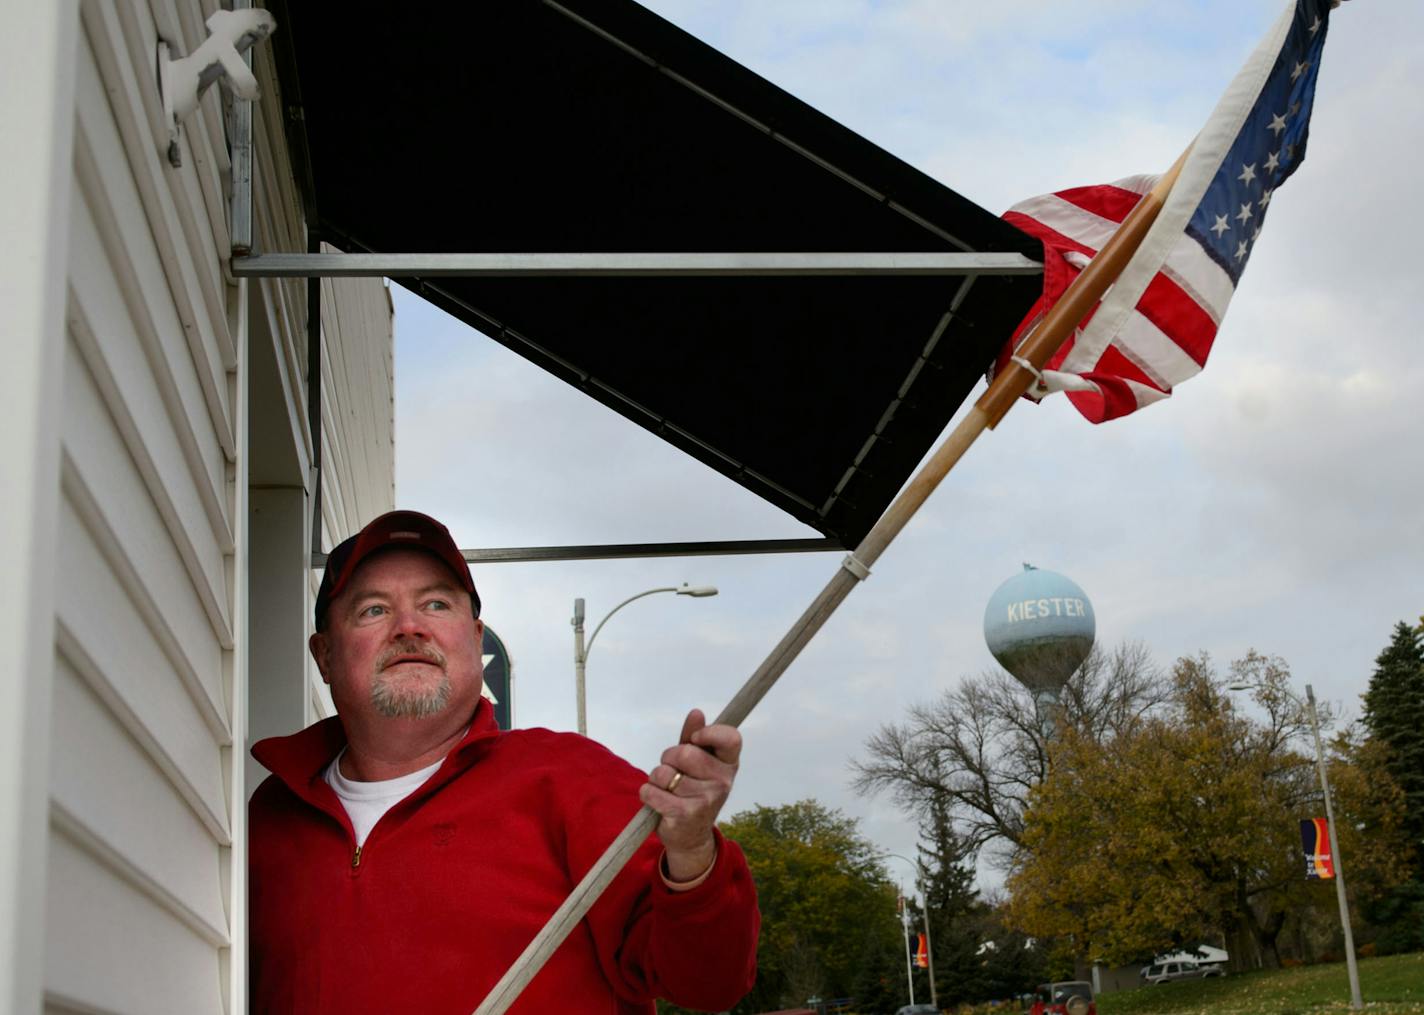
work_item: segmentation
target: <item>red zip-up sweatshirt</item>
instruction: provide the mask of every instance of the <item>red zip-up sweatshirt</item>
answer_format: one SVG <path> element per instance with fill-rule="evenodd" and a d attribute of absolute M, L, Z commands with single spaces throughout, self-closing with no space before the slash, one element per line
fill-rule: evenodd
<path fill-rule="evenodd" d="M 337 717 L 292 735 L 258 742 L 252 754 L 274 774 L 259 787 L 249 807 L 250 995 L 253 1013 L 469 1015 L 641 805 L 636 794 L 646 776 L 586 737 L 538 729 L 500 732 L 487 701 L 480 700 L 470 731 L 427 782 L 381 817 L 358 852 L 346 810 L 322 776 L 346 740 Z M 655 996 L 704 1011 L 731 1008 L 753 985 L 759 918 L 752 881 L 740 848 L 718 835 L 718 857 L 707 881 L 684 893 L 667 889 L 657 871 L 662 846 L 652 836 L 516 1001 L 511 1013 L 651 1013 Z"/>

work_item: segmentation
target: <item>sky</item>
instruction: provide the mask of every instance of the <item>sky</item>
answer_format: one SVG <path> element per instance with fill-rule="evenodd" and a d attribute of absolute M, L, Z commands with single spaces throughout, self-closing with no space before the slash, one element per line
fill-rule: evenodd
<path fill-rule="evenodd" d="M 1350 719 L 1394 624 L 1424 614 L 1424 420 L 1414 253 L 1419 213 L 1411 198 L 1424 145 L 1424 107 L 1410 69 L 1424 65 L 1424 7 L 1415 0 L 1352 0 L 1332 15 L 1305 165 L 1278 193 L 1204 372 L 1158 406 L 1095 428 L 1061 400 L 1019 405 L 972 449 L 742 727 L 746 744 L 738 781 L 724 814 L 812 797 L 851 816 L 882 851 L 914 855 L 916 825 L 887 799 L 855 795 L 849 767 L 875 729 L 995 665 L 983 641 L 984 608 L 993 591 L 1027 562 L 1071 577 L 1092 599 L 1100 646 L 1141 640 L 1160 664 L 1205 651 L 1222 667 L 1252 649 L 1285 658 L 1301 693 L 1306 682 Z M 1225 86 L 1282 8 L 1276 0 L 1160 4 L 1137 0 L 952 2 L 948 0 L 655 0 L 654 11 L 996 214 L 1026 196 L 1166 169 L 1203 124 Z M 440 516 L 465 548 L 796 537 L 818 535 L 647 432 L 401 289 L 395 288 L 397 504 Z M 589 733 L 641 768 L 652 768 L 691 707 L 718 712 L 833 575 L 840 553 L 477 565 L 484 614 L 515 660 L 515 725 L 575 729 L 572 601 L 586 599 L 589 631 L 617 603 L 645 589 L 689 583 L 718 586 L 716 598 L 653 595 L 628 605 L 600 633 L 587 661 Z M 1003 876 L 984 863 L 979 883 L 991 889 Z"/>

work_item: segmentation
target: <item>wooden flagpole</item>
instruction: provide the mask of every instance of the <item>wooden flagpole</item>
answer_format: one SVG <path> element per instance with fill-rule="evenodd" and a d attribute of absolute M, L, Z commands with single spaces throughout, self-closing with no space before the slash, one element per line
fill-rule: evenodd
<path fill-rule="evenodd" d="M 834 574 L 831 580 L 714 721 L 738 727 L 860 580 L 986 427 L 992 430 L 1024 392 L 1042 367 L 1123 270 L 1157 216 L 1189 153 L 1185 152 L 1142 200 L 1015 353 L 1033 365 L 1033 371 L 1013 361 L 1003 370 Z M 645 805 L 610 845 L 480 1005 L 474 1015 L 502 1015 L 656 827 L 659 814 Z"/>

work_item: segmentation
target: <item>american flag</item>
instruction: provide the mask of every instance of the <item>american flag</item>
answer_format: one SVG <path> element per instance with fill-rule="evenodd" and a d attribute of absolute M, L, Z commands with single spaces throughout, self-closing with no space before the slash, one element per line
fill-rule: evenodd
<path fill-rule="evenodd" d="M 1254 246 L 1275 191 L 1298 168 L 1304 157 L 1318 71 L 1327 29 L 1330 0 L 1297 0 L 1280 18 L 1231 85 L 1198 138 L 1157 221 L 1108 294 L 1049 361 L 1030 397 L 1061 390 L 1092 423 L 1116 418 L 1169 396 L 1173 388 L 1203 368 L 1229 301 Z M 1158 178 L 1140 175 L 1108 185 L 1075 188 L 1017 203 L 1003 218 L 1045 242 L 1044 293 L 1000 356 L 995 369 L 1002 369 L 1020 340 L 1027 335 Z"/>

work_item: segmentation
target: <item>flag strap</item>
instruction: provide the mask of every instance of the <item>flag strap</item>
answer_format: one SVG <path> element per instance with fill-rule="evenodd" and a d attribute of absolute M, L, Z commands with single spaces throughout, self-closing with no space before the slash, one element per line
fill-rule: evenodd
<path fill-rule="evenodd" d="M 1187 156 L 1186 151 L 1146 197 L 1142 199 L 1112 236 L 1016 352 L 1027 364 L 1013 363 L 1000 374 L 832 576 L 829 582 L 713 722 L 739 726 L 858 583 L 981 433 L 995 426 L 1025 391 L 1033 378 L 1120 273 L 1156 218 Z M 476 1010 L 475 1015 L 502 1015 L 656 828 L 660 815 L 645 804 L 585 875 Z"/>
<path fill-rule="evenodd" d="M 1121 273 L 1144 239 L 1164 204 L 1191 150 L 1190 145 L 1157 183 L 1133 208 L 1110 238 L 1073 281 L 1039 324 L 1019 346 L 1010 361 L 975 404 L 987 414 L 988 429 L 993 429 L 1034 380 L 1041 379 L 1042 369 L 1086 315 L 1090 312 Z"/>
<path fill-rule="evenodd" d="M 1029 371 L 1034 381 L 1036 381 L 1038 390 L 1046 392 L 1048 389 L 1048 385 L 1041 370 L 1034 366 L 1032 362 L 1016 354 L 1010 357 L 1010 361 L 1018 364 L 1025 369 Z"/>

